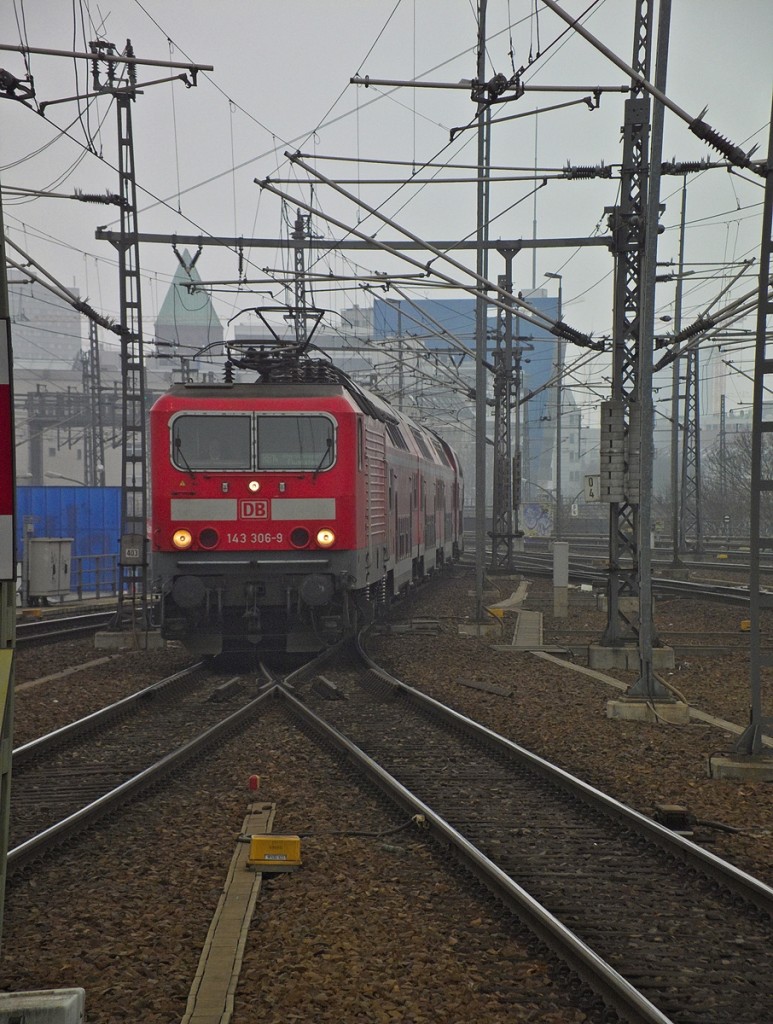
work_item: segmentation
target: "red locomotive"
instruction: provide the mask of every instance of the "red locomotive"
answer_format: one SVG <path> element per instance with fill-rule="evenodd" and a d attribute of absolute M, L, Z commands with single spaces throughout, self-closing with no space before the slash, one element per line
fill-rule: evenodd
<path fill-rule="evenodd" d="M 315 652 L 353 628 L 376 608 L 460 553 L 462 546 L 463 481 L 454 451 L 432 431 L 417 425 L 324 360 L 258 360 L 252 355 L 230 363 L 259 370 L 256 383 L 178 384 L 156 402 L 150 414 L 152 500 L 150 537 L 154 584 L 161 596 L 162 635 L 206 656 L 228 651 Z"/>

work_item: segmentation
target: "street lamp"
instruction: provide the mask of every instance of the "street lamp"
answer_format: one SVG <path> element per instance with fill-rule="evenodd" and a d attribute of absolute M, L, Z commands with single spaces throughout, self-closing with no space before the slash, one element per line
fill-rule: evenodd
<path fill-rule="evenodd" d="M 56 479 L 70 482 L 76 484 L 80 486 L 84 486 L 84 482 L 81 480 L 79 480 L 53 472 L 45 472 L 44 477 L 49 478 Z"/>
<path fill-rule="evenodd" d="M 562 521 L 561 508 L 562 499 L 561 484 L 561 461 L 562 397 L 562 381 L 564 358 L 564 341 L 560 337 L 557 341 L 557 355 L 556 410 L 556 484 L 555 488 L 556 498 L 556 511 L 555 534 L 556 539 L 560 539 Z M 557 320 L 562 321 L 562 274 L 546 272 L 544 277 L 558 281 L 558 299 Z"/>

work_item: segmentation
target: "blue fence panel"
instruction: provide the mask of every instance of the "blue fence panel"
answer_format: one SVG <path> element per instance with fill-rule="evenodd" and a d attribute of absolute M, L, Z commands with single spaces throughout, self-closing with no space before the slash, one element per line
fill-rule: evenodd
<path fill-rule="evenodd" d="M 19 558 L 23 549 L 23 536 L 25 517 L 30 520 L 34 528 L 33 537 L 73 538 L 71 553 L 75 556 L 118 554 L 119 548 L 121 504 L 119 487 L 48 486 L 42 487 L 21 486 L 16 489 L 17 552 Z"/>

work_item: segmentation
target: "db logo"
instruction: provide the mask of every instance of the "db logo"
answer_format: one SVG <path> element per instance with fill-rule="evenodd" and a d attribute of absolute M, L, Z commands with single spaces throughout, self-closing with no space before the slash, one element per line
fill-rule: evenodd
<path fill-rule="evenodd" d="M 240 501 L 239 510 L 240 518 L 247 519 L 266 519 L 268 516 L 268 502 L 265 500 L 245 500 Z"/>

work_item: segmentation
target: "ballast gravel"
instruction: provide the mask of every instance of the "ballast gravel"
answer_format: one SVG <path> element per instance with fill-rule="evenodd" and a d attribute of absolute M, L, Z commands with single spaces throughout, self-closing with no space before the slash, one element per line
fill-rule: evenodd
<path fill-rule="evenodd" d="M 140 1020 L 152 1024 L 179 1022 L 250 796 L 245 783 L 252 772 L 261 775 L 260 799 L 277 804 L 275 831 L 302 833 L 303 867 L 265 881 L 249 933 L 235 1004 L 234 1024 L 297 1022 L 453 1024 L 472 1018 L 483 1024 L 511 1021 L 577 1024 L 594 1018 L 568 995 L 566 980 L 474 881 L 461 876 L 414 826 L 402 820 L 375 795 L 353 785 L 344 766 L 319 749 L 276 710 L 190 772 L 134 805 L 114 822 L 76 840 L 8 885 L 0 963 L 0 990 L 83 986 L 89 1024 Z M 401 678 L 508 736 L 650 815 L 658 803 L 682 803 L 697 821 L 696 838 L 710 849 L 773 885 L 773 786 L 710 780 L 706 758 L 733 746 L 732 734 L 698 722 L 683 726 L 633 724 L 606 718 L 606 700 L 619 694 L 603 683 L 528 654 L 496 649 L 511 637 L 515 617 L 506 613 L 500 636 L 484 639 L 459 635 L 459 626 L 471 616 L 473 575 L 458 566 L 438 585 L 424 588 L 392 614 L 393 621 L 433 620 L 433 632 L 383 631 L 369 644 L 374 657 Z M 119 657 L 103 666 L 19 691 L 16 745 L 100 706 L 131 691 L 142 666 L 158 678 L 191 663 L 183 651 Z M 681 655 L 668 680 L 693 703 L 716 716 L 743 722 L 748 704 L 748 659 L 741 646 L 722 655 Z M 570 595 L 570 616 L 554 621 L 549 586 L 531 580 L 526 607 L 544 611 L 546 642 L 569 646 L 599 637 L 605 618 L 582 594 Z M 695 632 L 738 632 L 738 609 L 683 601 L 658 605 L 658 620 Z M 38 651 L 17 654 L 17 678 L 32 679 L 48 674 L 45 664 L 33 667 Z M 466 686 L 470 679 L 505 685 L 513 692 L 507 698 Z M 518 581 L 486 581 L 492 599 L 507 597 Z M 94 658 L 94 650 L 78 641 L 77 659 Z"/>

